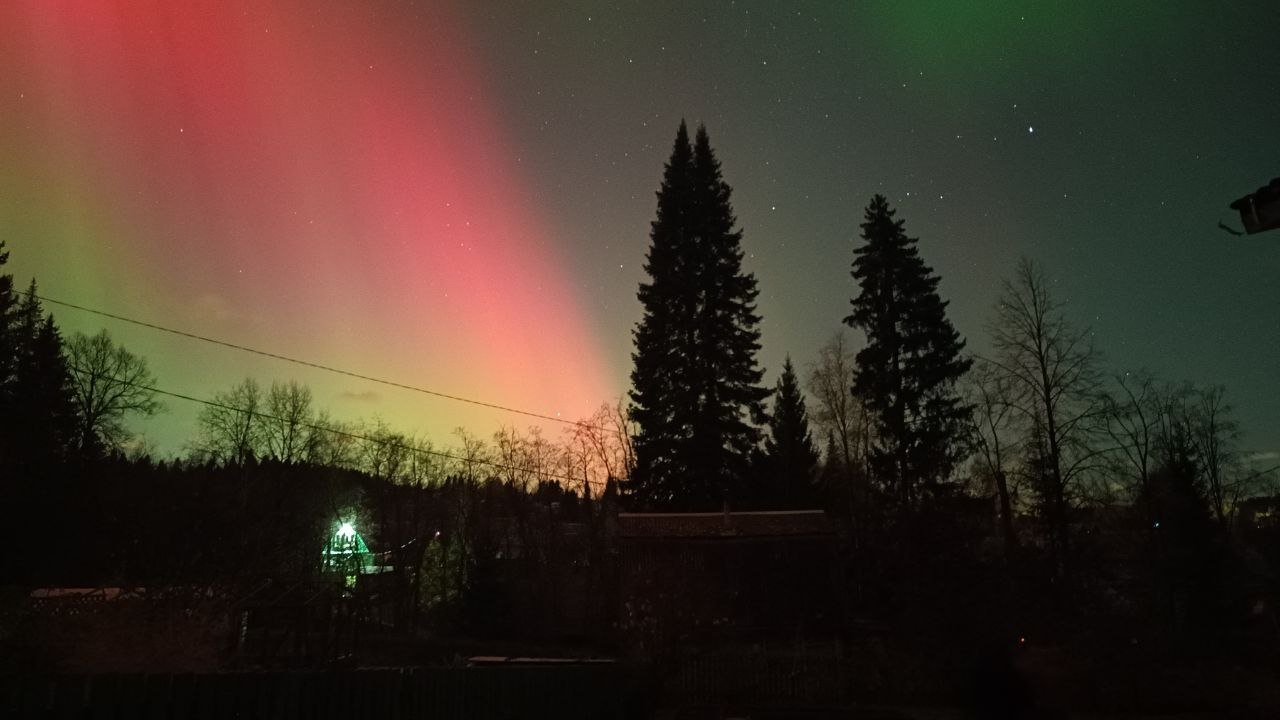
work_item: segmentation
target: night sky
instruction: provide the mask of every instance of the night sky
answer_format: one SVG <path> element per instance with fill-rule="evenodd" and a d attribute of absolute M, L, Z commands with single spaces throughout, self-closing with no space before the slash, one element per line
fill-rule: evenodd
<path fill-rule="evenodd" d="M 164 325 L 456 395 L 574 419 L 625 392 L 655 191 L 679 121 L 705 122 L 734 196 L 748 268 L 759 280 L 766 377 L 771 386 L 787 352 L 804 368 L 845 317 L 854 288 L 848 270 L 863 208 L 873 193 L 886 194 L 938 275 L 956 328 L 982 353 L 999 282 L 1023 254 L 1043 263 L 1075 323 L 1091 326 L 1113 372 L 1148 368 L 1167 379 L 1225 383 L 1245 432 L 1243 447 L 1269 466 L 1280 451 L 1280 232 L 1238 239 L 1215 228 L 1220 219 L 1238 227 L 1226 204 L 1280 174 L 1280 57 L 1272 0 L 1230 3 L 1033 2 L 715 3 L 168 2 L 11 0 L 0 5 L 0 224 L 19 286 L 36 276 L 45 295 Z M 487 435 L 501 424 L 527 427 L 529 419 L 333 375 L 50 306 L 66 334 L 103 328 L 150 362 L 161 388 L 205 398 L 246 376 L 305 381 L 336 418 L 383 418 L 447 445 L 455 425 Z M 161 453 L 178 452 L 195 431 L 196 405 L 167 399 L 168 413 L 138 426 Z"/>

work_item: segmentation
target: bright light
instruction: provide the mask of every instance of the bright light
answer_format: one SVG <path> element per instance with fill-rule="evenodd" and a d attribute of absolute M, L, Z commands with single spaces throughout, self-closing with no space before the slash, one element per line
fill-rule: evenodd
<path fill-rule="evenodd" d="M 340 537 L 349 540 L 354 538 L 356 534 L 354 527 L 351 522 L 342 522 L 336 534 Z"/>

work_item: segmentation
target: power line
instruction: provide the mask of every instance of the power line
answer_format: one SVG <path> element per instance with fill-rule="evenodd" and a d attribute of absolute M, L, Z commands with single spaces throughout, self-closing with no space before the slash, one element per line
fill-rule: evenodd
<path fill-rule="evenodd" d="M 529 472 L 528 468 L 522 468 L 483 458 L 465 458 L 448 453 L 414 446 L 388 439 L 379 439 L 341 429 L 308 422 L 296 422 L 299 426 L 348 438 L 377 444 L 387 447 L 400 449 L 417 454 L 423 454 L 463 463 L 473 463 L 498 469 L 519 472 Z M 68 365 L 70 369 L 77 372 L 94 375 L 120 384 L 166 396 L 184 400 L 207 406 L 240 413 L 247 413 L 251 416 L 279 422 L 295 422 L 264 412 L 248 410 L 218 402 L 192 396 L 89 371 L 74 365 Z M 533 473 L 541 478 L 548 478 L 572 483 L 583 482 L 593 485 L 604 485 L 599 481 L 586 478 L 576 478 L 549 472 L 537 471 Z"/>
<path fill-rule="evenodd" d="M 362 380 L 454 401 L 525 416 L 599 431 L 620 433 L 622 431 L 511 407 L 468 398 L 375 377 L 314 362 L 291 357 L 152 323 L 36 294 L 36 298 L 44 302 L 62 306 L 142 327 L 265 357 Z"/>

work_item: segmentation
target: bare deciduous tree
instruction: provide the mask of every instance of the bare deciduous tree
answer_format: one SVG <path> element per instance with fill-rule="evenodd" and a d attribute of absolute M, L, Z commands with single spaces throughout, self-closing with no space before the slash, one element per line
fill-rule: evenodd
<path fill-rule="evenodd" d="M 358 433 L 364 438 L 359 445 L 359 468 L 371 476 L 395 483 L 405 482 L 407 473 L 411 469 L 413 452 L 408 436 L 394 430 L 384 420 L 376 419 L 373 424 L 365 427 Z"/>
<path fill-rule="evenodd" d="M 1181 440 L 1194 451 L 1198 474 L 1215 520 L 1222 528 L 1230 527 L 1237 502 L 1255 493 L 1252 481 L 1258 476 L 1245 471 L 1238 447 L 1240 433 L 1238 424 L 1232 416 L 1232 407 L 1226 400 L 1224 387 L 1219 385 L 1199 386 L 1188 383 L 1166 392 L 1157 434 L 1159 445 L 1164 448 L 1177 448 Z M 1162 462 L 1171 462 L 1173 458 L 1161 457 Z"/>
<path fill-rule="evenodd" d="M 1115 377 L 1115 391 L 1104 398 L 1106 412 L 1102 424 L 1112 443 L 1112 454 L 1117 460 L 1117 469 L 1122 476 L 1128 476 L 1131 498 L 1141 503 L 1148 526 L 1154 521 L 1149 501 L 1151 495 L 1150 480 L 1158 459 L 1160 428 L 1167 418 L 1168 400 L 1172 391 L 1160 389 L 1150 373 L 1142 371 L 1137 373 L 1122 373 Z"/>
<path fill-rule="evenodd" d="M 460 445 L 455 454 L 459 458 L 456 462 L 457 466 L 453 471 L 460 479 L 470 484 L 478 483 L 483 478 L 482 473 L 491 459 L 491 452 L 486 443 L 461 426 L 454 429 L 454 434 L 459 440 Z"/>
<path fill-rule="evenodd" d="M 996 356 L 993 360 L 1006 377 L 1013 392 L 1012 403 L 1028 425 L 1036 471 L 1032 485 L 1040 511 L 1047 524 L 1050 553 L 1056 573 L 1065 573 L 1070 544 L 1070 511 L 1077 502 L 1087 473 L 1095 468 L 1100 455 L 1095 441 L 1096 425 L 1102 412 L 1098 353 L 1092 343 L 1092 332 L 1076 328 L 1067 320 L 1062 305 L 1050 293 L 1050 281 L 1041 268 L 1025 258 L 1019 262 L 1014 279 L 1004 281 L 991 329 Z"/>
<path fill-rule="evenodd" d="M 309 388 L 295 381 L 273 382 L 267 396 L 266 413 L 263 419 L 263 433 L 267 454 L 285 462 L 300 462 L 308 456 L 308 446 L 314 433 L 313 426 L 312 394 Z"/>
<path fill-rule="evenodd" d="M 209 459 L 229 463 L 242 464 L 263 454 L 265 448 L 263 428 L 261 415 L 266 411 L 264 398 L 259 384 L 252 378 L 246 378 L 228 391 L 215 392 L 212 403 L 203 408 L 199 416 L 199 434 L 195 448 L 198 453 Z"/>
<path fill-rule="evenodd" d="M 1017 448 L 1017 413 L 1011 379 L 991 362 L 977 361 L 964 382 L 967 400 L 973 408 L 971 417 L 975 460 L 982 474 L 990 479 L 995 488 L 1000 508 L 1000 518 L 1007 556 L 1013 553 L 1017 545 L 1017 537 L 1014 522 L 1015 503 L 1008 470 Z"/>
<path fill-rule="evenodd" d="M 322 410 L 316 415 L 307 449 L 306 460 L 311 463 L 328 467 L 351 468 L 356 467 L 359 447 L 356 437 L 357 429 L 348 423 L 332 419 L 326 410 Z"/>
<path fill-rule="evenodd" d="M 523 434 L 513 428 L 501 428 L 493 434 L 494 445 L 493 470 L 497 477 L 509 485 L 527 492 L 535 490 L 540 483 L 553 479 L 558 473 L 562 458 L 562 449 L 542 436 L 541 429 L 535 426 Z"/>
<path fill-rule="evenodd" d="M 634 451 L 631 441 L 632 433 L 623 403 L 619 402 L 613 404 L 603 403 L 592 416 L 576 423 L 569 429 L 564 454 L 568 475 L 582 480 L 585 493 L 596 494 L 602 491 L 609 480 L 622 480 L 629 478 L 634 465 Z"/>
<path fill-rule="evenodd" d="M 857 523 L 867 503 L 867 481 L 871 476 L 870 460 L 874 437 L 872 419 L 862 401 L 853 394 L 852 389 L 855 356 L 843 331 L 836 331 L 819 350 L 817 359 L 809 366 L 806 388 L 815 401 L 811 416 L 819 435 L 834 439 L 834 444 L 840 455 L 838 464 L 841 471 L 836 477 L 846 486 L 838 490 L 847 497 L 851 519 Z"/>
<path fill-rule="evenodd" d="M 123 419 L 130 414 L 150 416 L 162 409 L 152 389 L 156 380 L 149 370 L 145 359 L 114 343 L 105 329 L 91 337 L 77 332 L 67 344 L 66 350 L 79 417 L 78 443 L 82 452 L 105 448 L 120 450 L 128 435 Z"/>
<path fill-rule="evenodd" d="M 445 460 L 442 454 L 436 452 L 431 442 L 424 438 L 408 437 L 408 445 L 411 450 L 408 467 L 404 471 L 405 482 L 420 487 L 438 486 L 444 481 L 447 474 L 447 468 Z"/>
<path fill-rule="evenodd" d="M 1240 433 L 1238 424 L 1231 416 L 1232 408 L 1225 398 L 1225 388 L 1219 384 L 1199 389 L 1190 413 L 1192 420 L 1192 439 L 1201 463 L 1203 475 L 1215 519 L 1224 527 L 1228 526 L 1235 505 L 1241 493 L 1233 476 L 1241 476 L 1237 446 Z"/>

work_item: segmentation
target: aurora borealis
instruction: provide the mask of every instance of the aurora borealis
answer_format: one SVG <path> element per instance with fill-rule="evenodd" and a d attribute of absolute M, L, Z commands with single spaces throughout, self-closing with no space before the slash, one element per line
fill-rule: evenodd
<path fill-rule="evenodd" d="M 299 25 L 304 8 L 277 3 L 244 10 L 219 2 L 189 5 L 102 2 L 11 7 L 3 25 L 23 28 L 10 67 L 22 67 L 28 85 L 5 115 L 32 132 L 7 149 L 19 168 L 6 195 L 29 194 L 27 201 L 4 212 L 21 229 L 13 235 L 41 237 L 12 243 L 17 255 L 32 255 L 50 297 L 62 297 L 201 332 L 338 364 L 550 413 L 582 414 L 607 396 L 598 350 L 538 208 L 533 207 L 502 130 L 446 15 L 433 16 L 424 35 L 414 39 L 397 32 L 391 20 L 329 8 Z M 209 397 L 206 371 L 226 384 L 235 374 L 298 375 L 298 368 L 275 366 L 153 337 L 135 339 L 128 328 L 110 328 L 132 345 L 142 342 L 165 386 Z M 336 390 L 358 398 L 386 394 L 378 386 Z M 198 373 L 173 364 L 178 358 L 210 363 Z M 333 405 L 333 391 L 318 393 L 322 404 Z"/>
<path fill-rule="evenodd" d="M 1167 379 L 1225 383 L 1252 452 L 1279 453 L 1280 238 L 1233 238 L 1215 229 L 1229 202 L 1280 174 L 1280 55 L 1263 0 L 1206 7 L 1185 3 L 973 3 L 716 3 L 183 2 L 14 0 L 0 5 L 0 220 L 18 285 L 35 276 L 50 297 L 423 387 L 542 413 L 576 418 L 625 392 L 653 196 L 679 120 L 705 121 L 734 194 L 749 269 L 759 278 L 767 382 L 771 385 L 787 352 L 803 368 L 848 311 L 852 241 L 863 206 L 875 191 L 888 195 L 938 274 L 957 329 L 981 352 L 998 283 L 1022 254 L 1044 263 L 1076 322 L 1092 326 L 1113 372 L 1148 367 Z M 525 427 L 527 419 L 371 385 L 51 307 L 65 332 L 103 328 L 149 361 L 163 388 L 207 398 L 242 377 L 299 379 L 339 418 L 378 417 L 442 441 L 459 424 L 485 435 L 501 423 Z M 195 408 L 168 401 L 169 411 L 142 428 L 161 451 L 177 451 L 194 430 Z"/>

